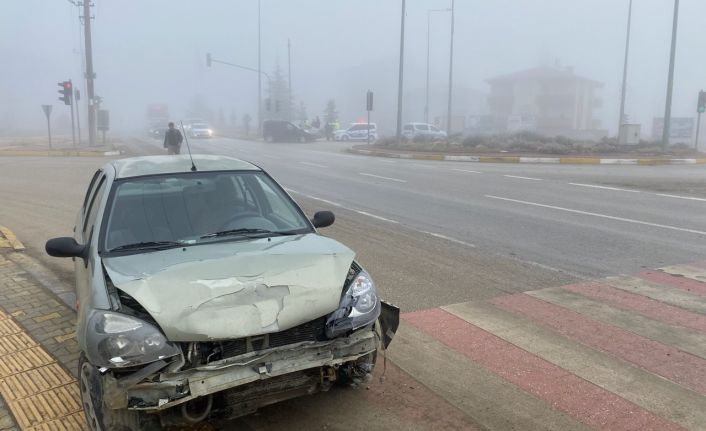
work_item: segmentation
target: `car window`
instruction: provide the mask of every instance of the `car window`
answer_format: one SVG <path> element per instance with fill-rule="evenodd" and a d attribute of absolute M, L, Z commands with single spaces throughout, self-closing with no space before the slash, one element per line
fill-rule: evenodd
<path fill-rule="evenodd" d="M 427 131 L 429 130 L 427 125 L 421 124 L 415 125 L 416 130 Z"/>
<path fill-rule="evenodd" d="M 431 131 L 438 132 L 440 131 L 437 127 L 433 126 L 430 125 L 429 128 Z"/>
<path fill-rule="evenodd" d="M 311 232 L 311 226 L 301 212 L 276 183 L 260 171 L 235 171 L 231 172 L 204 172 L 185 174 L 173 174 L 139 178 L 131 178 L 117 181 L 108 206 L 109 212 L 102 240 L 103 249 L 108 251 L 121 246 L 143 242 L 180 242 L 186 244 L 200 243 L 217 240 L 228 240 L 228 237 L 201 238 L 206 235 L 222 231 L 236 229 L 258 229 L 276 232 Z"/>
<path fill-rule="evenodd" d="M 411 125 L 405 125 L 404 128 L 405 131 L 409 131 L 413 130 L 413 126 Z"/>
<path fill-rule="evenodd" d="M 86 238 L 86 236 L 93 226 L 94 225 L 99 206 L 105 189 L 105 185 L 106 181 L 104 175 L 100 180 L 97 187 L 96 191 L 91 198 L 87 210 L 86 214 L 84 218 L 84 223 L 82 229 L 84 241 Z"/>

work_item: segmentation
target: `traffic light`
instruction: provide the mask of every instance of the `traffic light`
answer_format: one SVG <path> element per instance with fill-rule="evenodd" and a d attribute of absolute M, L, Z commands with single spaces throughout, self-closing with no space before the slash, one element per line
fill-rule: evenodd
<path fill-rule="evenodd" d="M 207 53 L 206 56 L 206 63 L 207 67 L 211 67 L 212 63 L 211 53 Z"/>
<path fill-rule="evenodd" d="M 702 113 L 706 111 L 706 92 L 702 90 L 699 93 L 699 95 L 697 107 L 697 111 L 698 113 Z"/>
<path fill-rule="evenodd" d="M 73 90 L 71 81 L 64 81 L 57 84 L 62 88 L 57 92 L 61 95 L 58 99 L 64 102 L 65 105 L 72 105 L 72 94 Z"/>

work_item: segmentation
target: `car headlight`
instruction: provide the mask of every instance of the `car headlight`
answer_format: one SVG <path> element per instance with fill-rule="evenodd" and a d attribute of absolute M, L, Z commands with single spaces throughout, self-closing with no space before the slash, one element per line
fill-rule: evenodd
<path fill-rule="evenodd" d="M 380 302 L 378 298 L 375 286 L 369 274 L 364 271 L 360 271 L 346 287 L 338 309 L 329 316 L 326 323 L 326 334 L 328 338 L 333 338 L 345 333 L 361 328 L 376 321 L 380 313 Z"/>
<path fill-rule="evenodd" d="M 178 347 L 169 342 L 157 327 L 136 317 L 114 312 L 97 310 L 91 314 L 88 323 L 86 354 L 90 362 L 98 367 L 119 368 L 141 365 L 177 355 L 181 352 Z"/>

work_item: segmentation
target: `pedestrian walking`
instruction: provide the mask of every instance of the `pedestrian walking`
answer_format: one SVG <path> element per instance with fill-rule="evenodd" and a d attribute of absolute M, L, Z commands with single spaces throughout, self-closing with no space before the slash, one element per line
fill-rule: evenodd
<path fill-rule="evenodd" d="M 176 129 L 174 123 L 170 122 L 168 125 L 168 129 L 165 134 L 164 143 L 163 147 L 167 149 L 169 155 L 176 155 L 180 154 L 180 148 L 183 141 L 183 137 L 180 131 Z"/>

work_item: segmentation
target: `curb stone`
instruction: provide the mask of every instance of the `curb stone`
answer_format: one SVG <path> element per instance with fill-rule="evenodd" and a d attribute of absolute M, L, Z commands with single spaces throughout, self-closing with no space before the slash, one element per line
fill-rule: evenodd
<path fill-rule="evenodd" d="M 2 248 L 4 243 L 8 245 L 6 246 L 12 247 L 16 251 L 21 251 L 25 250 L 24 245 L 20 242 L 12 231 L 4 226 L 0 226 L 0 248 Z"/>
<path fill-rule="evenodd" d="M 344 151 L 354 154 L 378 157 L 425 160 L 490 163 L 521 163 L 544 164 L 577 164 L 600 165 L 644 165 L 648 166 L 659 165 L 683 165 L 706 164 L 706 158 L 678 158 L 672 159 L 650 158 L 595 158 L 573 157 L 535 157 L 513 156 L 481 156 L 459 155 L 427 154 L 395 153 L 390 153 L 382 151 L 349 148 Z"/>
<path fill-rule="evenodd" d="M 39 150 L 35 151 L 31 150 L 0 150 L 0 157 L 6 156 L 23 157 L 82 157 L 101 157 L 118 156 L 122 154 L 122 152 L 118 150 L 108 151 L 100 151 L 80 150 L 76 151 L 70 150 Z"/>

